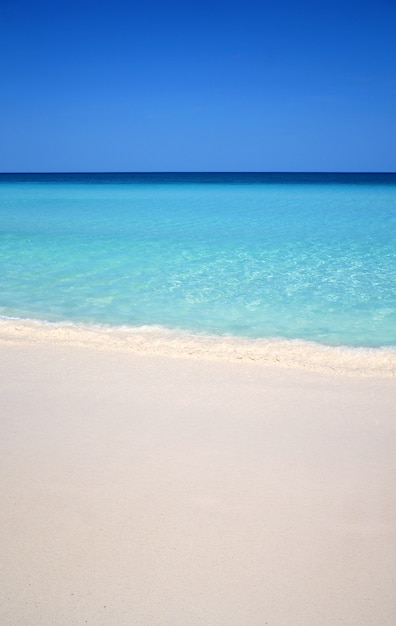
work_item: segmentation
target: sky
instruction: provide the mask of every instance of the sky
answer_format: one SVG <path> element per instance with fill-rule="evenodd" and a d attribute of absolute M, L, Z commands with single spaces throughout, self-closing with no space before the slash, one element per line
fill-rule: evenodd
<path fill-rule="evenodd" d="M 396 0 L 269 1 L 153 1 L 141 2 L 114 0 L 0 0 L 0 172 L 149 171 L 396 171 Z"/>

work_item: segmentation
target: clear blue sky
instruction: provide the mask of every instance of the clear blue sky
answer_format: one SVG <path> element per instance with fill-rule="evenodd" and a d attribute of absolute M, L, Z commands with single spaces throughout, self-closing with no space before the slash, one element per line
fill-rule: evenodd
<path fill-rule="evenodd" d="M 275 3 L 241 0 L 187 2 L 75 0 L 0 0 L 0 171 L 396 171 L 396 0 L 282 1 Z"/>

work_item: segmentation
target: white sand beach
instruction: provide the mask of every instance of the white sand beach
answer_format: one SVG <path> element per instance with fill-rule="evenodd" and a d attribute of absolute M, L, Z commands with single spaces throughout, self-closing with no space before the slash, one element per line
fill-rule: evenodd
<path fill-rule="evenodd" d="M 396 619 L 396 378 L 334 374 L 271 366 L 262 363 L 163 356 L 61 344 L 45 339 L 30 342 L 11 340 L 0 345 L 1 475 L 2 506 L 0 511 L 1 553 L 0 623 L 9 626 L 109 625 L 168 626 L 394 626 Z"/>

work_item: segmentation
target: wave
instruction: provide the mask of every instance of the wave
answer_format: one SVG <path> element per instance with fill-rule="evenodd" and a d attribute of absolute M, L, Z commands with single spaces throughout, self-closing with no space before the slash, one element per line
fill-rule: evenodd
<path fill-rule="evenodd" d="M 24 343 L 32 344 L 49 343 L 58 345 L 88 347 L 104 350 L 125 351 L 138 354 L 258 363 L 267 366 L 303 368 L 316 371 L 368 376 L 396 377 L 396 348 L 359 348 L 343 346 L 328 346 L 313 342 L 301 340 L 288 340 L 279 338 L 263 339 L 246 339 L 232 336 L 197 334 L 173 330 L 158 326 L 116 326 L 88 325 L 69 323 L 57 323 L 15 318 L 0 318 L 0 342 L 17 344 Z"/>

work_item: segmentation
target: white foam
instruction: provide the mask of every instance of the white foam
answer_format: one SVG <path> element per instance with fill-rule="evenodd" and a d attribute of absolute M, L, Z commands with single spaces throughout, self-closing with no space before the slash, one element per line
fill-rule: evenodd
<path fill-rule="evenodd" d="M 230 336 L 203 335 L 171 330 L 159 326 L 119 327 L 92 325 L 79 325 L 71 323 L 54 323 L 23 319 L 1 318 L 0 323 L 0 342 L 22 343 L 36 343 L 49 342 L 60 345 L 69 345 L 138 353 L 190 358 L 250 362 L 281 367 L 297 367 L 313 370 L 367 376 L 396 376 L 396 348 L 354 348 L 343 346 L 329 346 L 301 340 L 269 339 L 247 339 Z"/>

